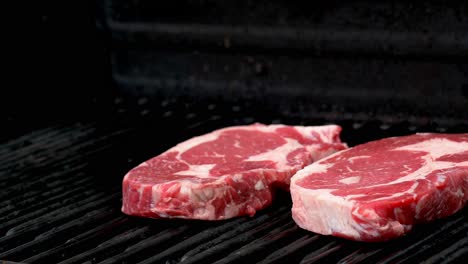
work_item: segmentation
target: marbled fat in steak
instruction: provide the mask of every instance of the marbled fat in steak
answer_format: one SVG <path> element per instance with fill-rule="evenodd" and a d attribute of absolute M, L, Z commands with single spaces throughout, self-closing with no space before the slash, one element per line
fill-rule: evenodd
<path fill-rule="evenodd" d="M 410 231 L 415 224 L 451 215 L 463 208 L 468 198 L 468 134 L 417 134 L 411 136 L 388 138 L 363 144 L 337 153 L 308 166 L 292 177 L 291 184 L 291 193 L 293 201 L 292 215 L 295 221 L 300 227 L 320 234 L 333 235 L 361 241 L 382 241 L 398 237 Z"/>
<path fill-rule="evenodd" d="M 143 163 L 130 171 L 123 180 L 123 212 L 130 215 L 158 218 L 180 218 L 214 220 L 225 219 L 243 215 L 254 215 L 256 211 L 266 207 L 271 204 L 275 186 L 288 187 L 293 174 L 314 161 L 346 148 L 346 144 L 341 143 L 339 136 L 341 128 L 335 125 L 310 127 L 254 124 L 255 125 L 231 127 L 190 139 Z"/>

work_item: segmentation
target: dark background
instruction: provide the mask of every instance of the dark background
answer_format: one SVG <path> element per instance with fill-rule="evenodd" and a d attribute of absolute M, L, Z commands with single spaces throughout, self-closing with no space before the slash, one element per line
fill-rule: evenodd
<path fill-rule="evenodd" d="M 108 54 L 104 34 L 97 31 L 96 24 L 96 3 L 92 1 L 46 1 L 39 3 L 29 3 L 26 13 L 23 6 L 17 5 L 18 12 L 13 11 L 14 17 L 11 21 L 14 26 L 14 33 L 8 41 L 13 41 L 12 49 L 6 51 L 6 56 L 12 60 L 8 65 L 5 78 L 9 82 L 2 88 L 1 105 L 1 114 L 5 129 L 2 134 L 2 139 L 47 125 L 75 121 L 81 119 L 91 119 L 94 113 L 102 113 L 106 108 L 104 98 L 110 98 L 112 90 Z"/>
<path fill-rule="evenodd" d="M 222 104 L 265 112 L 278 118 L 296 116 L 316 117 L 331 121 L 350 120 L 378 120 L 385 124 L 406 121 L 420 126 L 435 123 L 443 127 L 466 123 L 468 96 L 468 6 L 462 1 L 421 3 L 417 1 L 332 1 L 321 3 L 278 1 L 176 1 L 162 2 L 136 1 L 74 1 L 68 3 L 53 1 L 34 7 L 32 19 L 28 21 L 27 49 L 21 49 L 22 66 L 18 68 L 16 82 L 5 88 L 2 114 L 8 128 L 3 135 L 19 133 L 47 124 L 79 119 L 92 120 L 123 113 L 140 116 L 159 111 L 156 106 L 163 102 L 196 105 Z"/>

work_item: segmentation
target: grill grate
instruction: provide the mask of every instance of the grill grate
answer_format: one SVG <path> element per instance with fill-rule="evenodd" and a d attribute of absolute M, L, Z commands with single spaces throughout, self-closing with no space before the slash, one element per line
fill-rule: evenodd
<path fill-rule="evenodd" d="M 286 193 L 280 192 L 272 207 L 260 212 L 254 218 L 246 217 L 216 222 L 142 219 L 124 216 L 120 211 L 120 183 L 124 173 L 142 160 L 148 158 L 182 140 L 223 126 L 241 124 L 254 121 L 314 124 L 325 123 L 333 121 L 324 119 L 299 119 L 290 116 L 270 115 L 228 105 L 184 105 L 173 102 L 164 104 L 141 117 L 141 112 L 123 114 L 109 121 L 90 124 L 72 124 L 45 128 L 6 142 L 0 147 L 2 189 L 0 207 L 0 260 L 31 263 L 237 263 L 245 262 L 272 263 L 294 262 L 311 263 L 319 262 L 336 263 L 414 263 L 424 261 L 428 263 L 442 263 L 457 262 L 467 256 L 468 231 L 467 210 L 448 218 L 419 226 L 406 237 L 385 243 L 367 244 L 318 235 L 301 229 L 294 224 L 290 214 L 291 201 Z M 353 145 L 380 137 L 412 133 L 418 131 L 440 131 L 437 124 L 430 123 L 424 126 L 407 122 L 390 124 L 383 124 L 379 121 L 356 122 L 342 119 L 337 122 L 344 127 L 343 139 Z M 466 123 L 442 128 L 449 132 L 468 131 Z M 166 128 L 160 135 L 161 126 Z M 154 139 L 155 134 L 162 138 Z"/>

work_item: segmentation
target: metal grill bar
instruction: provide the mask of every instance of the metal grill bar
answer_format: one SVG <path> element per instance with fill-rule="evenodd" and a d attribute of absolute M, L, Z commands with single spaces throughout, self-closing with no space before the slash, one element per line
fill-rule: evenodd
<path fill-rule="evenodd" d="M 106 222 L 81 234 L 71 238 L 58 246 L 48 250 L 46 250 L 29 258 L 24 260 L 24 262 L 31 263 L 42 263 L 49 259 L 53 258 L 57 259 L 59 255 L 64 255 L 64 256 L 72 254 L 74 252 L 78 252 L 87 248 L 87 245 L 92 244 L 93 241 L 100 239 L 105 239 L 111 237 L 116 232 L 121 231 L 122 227 L 123 226 L 127 225 L 131 226 L 127 218 L 121 217 L 117 217 L 109 222 Z M 71 262 L 70 258 L 68 261 Z"/>
<path fill-rule="evenodd" d="M 288 239 L 288 243 L 294 236 L 292 235 L 296 234 L 299 228 L 292 222 L 285 223 L 286 224 L 271 230 L 265 235 L 259 238 L 254 240 L 237 250 L 233 252 L 226 257 L 215 262 L 216 264 L 227 263 L 232 263 L 244 259 L 248 258 L 254 260 L 259 258 L 263 254 L 269 251 L 270 248 L 276 246 L 275 244 L 284 243 L 284 240 Z"/>
<path fill-rule="evenodd" d="M 461 263 L 465 260 L 463 260 L 463 256 L 467 254 L 468 250 L 468 238 L 466 237 L 454 243 L 454 244 L 440 252 L 439 254 L 435 255 L 425 261 L 428 263 L 457 263 L 457 261 Z"/>
<path fill-rule="evenodd" d="M 64 240 L 69 234 L 85 230 L 91 225 L 96 223 L 100 223 L 111 218 L 111 216 L 115 216 L 116 211 L 111 208 L 106 208 L 104 209 L 96 210 L 89 212 L 84 215 L 62 225 L 51 229 L 37 236 L 32 240 L 5 252 L 0 255 L 0 258 L 11 258 L 18 257 L 23 258 L 33 255 L 34 251 L 47 249 L 57 244 L 65 242 Z"/>
<path fill-rule="evenodd" d="M 204 261 L 209 261 L 209 260 L 231 251 L 232 249 L 243 245 L 253 240 L 257 237 L 267 232 L 277 225 L 283 225 L 290 220 L 290 214 L 285 213 L 277 216 L 267 222 L 257 226 L 251 229 L 240 232 L 235 230 L 237 234 L 234 236 L 231 234 L 223 236 L 210 242 L 200 246 L 194 250 L 188 252 L 182 256 L 181 261 L 183 263 L 201 263 Z M 199 249 L 204 248 L 204 251 Z"/>
<path fill-rule="evenodd" d="M 399 251 L 395 253 L 389 258 L 385 260 L 387 264 L 400 258 L 407 258 L 411 256 L 417 255 L 428 251 L 433 250 L 434 246 L 441 242 L 441 238 L 445 236 L 447 232 L 450 232 L 450 230 L 458 230 L 455 232 L 459 232 L 460 227 L 456 227 L 461 224 L 461 230 L 466 229 L 467 223 L 464 223 L 465 219 L 464 217 L 460 217 L 446 223 L 432 233 L 426 236 L 422 237 L 418 240 Z"/>
<path fill-rule="evenodd" d="M 61 262 L 63 264 L 80 263 L 88 259 L 91 259 L 100 254 L 104 254 L 105 252 L 115 250 L 113 251 L 121 250 L 125 249 L 128 244 L 132 244 L 148 235 L 151 232 L 151 228 L 147 226 L 144 227 L 136 228 L 128 230 L 124 233 L 118 234 L 102 243 L 103 244 L 99 244 L 94 248 L 72 257 L 66 260 Z"/>
<path fill-rule="evenodd" d="M 141 262 L 141 264 L 146 263 L 155 263 L 160 262 L 172 255 L 178 254 L 183 251 L 186 251 L 194 245 L 198 245 L 203 244 L 207 241 L 227 232 L 231 229 L 239 229 L 239 226 L 248 221 L 244 218 L 240 218 L 226 223 L 220 226 L 209 229 L 196 234 L 173 246 Z M 243 228 L 240 229 L 243 230 Z"/>
<path fill-rule="evenodd" d="M 29 163 L 24 162 L 27 157 L 32 158 L 32 162 L 41 162 L 45 160 L 49 161 L 49 158 L 58 154 L 60 158 L 60 150 L 65 150 L 66 154 L 70 153 L 68 147 L 80 148 L 79 139 L 88 136 L 93 129 L 91 128 L 82 132 L 78 128 L 70 127 L 60 131 L 59 129 L 57 137 L 54 132 L 43 140 L 44 141 L 39 140 L 24 148 L 9 153 L 6 158 L 2 159 L 3 164 L 0 164 L 0 169 L 5 170 L 14 166 L 16 170 L 21 170 L 27 168 Z M 50 151 L 44 151 L 45 148 L 50 148 Z M 11 162 L 13 161 L 23 161 L 21 162 Z"/>
<path fill-rule="evenodd" d="M 17 208 L 23 208 L 13 214 L 23 214 L 26 212 L 30 212 L 47 204 L 50 204 L 69 197 L 76 194 L 89 190 L 92 185 L 91 178 L 82 178 L 84 179 L 79 179 L 74 182 L 77 186 L 73 189 L 65 188 L 64 186 L 57 188 L 53 189 L 48 192 L 38 194 L 37 196 L 22 200 L 15 202 L 14 206 L 8 203 L 8 205 L 4 207 L 0 211 L 0 215 L 5 215 L 10 218 L 8 214 L 15 210 Z M 0 217 L 0 221 L 4 220 Z M 39 199 L 39 202 L 35 202 Z"/>
<path fill-rule="evenodd" d="M 57 186 L 57 185 L 61 186 L 66 183 L 66 181 L 71 179 L 63 179 L 63 172 L 59 171 L 44 175 L 39 173 L 37 179 L 30 179 L 30 181 L 20 182 L 14 185 L 10 185 L 0 196 L 0 199 L 4 199 L 7 197 L 14 198 L 16 194 L 20 197 L 24 198 L 22 194 L 24 190 L 28 190 L 38 186 L 49 187 Z M 85 167 L 84 163 L 75 167 L 70 168 L 71 172 L 75 171 L 79 171 Z M 72 173 L 71 177 L 73 180 L 76 176 L 74 178 Z M 74 165 L 73 163 L 69 165 Z"/>
<path fill-rule="evenodd" d="M 271 49 L 290 50 L 299 50 L 317 53 L 323 52 L 344 54 L 342 53 L 380 54 L 405 56 L 442 56 L 446 57 L 467 56 L 468 52 L 468 39 L 463 32 L 393 32 L 378 30 L 335 30 L 330 35 L 330 30 L 294 27 L 244 26 L 189 24 L 180 25 L 160 23 L 123 23 L 111 20 L 107 23 L 113 32 L 113 36 L 116 40 L 135 42 L 143 39 L 149 42 L 157 40 L 157 44 L 186 46 L 190 43 L 200 48 L 208 48 L 212 50 L 225 48 L 224 43 L 220 41 L 228 36 L 238 44 L 230 49 L 245 50 L 267 50 Z"/>
<path fill-rule="evenodd" d="M 9 229 L 5 236 L 0 239 L 0 248 L 3 250 L 10 248 L 26 241 L 34 237 L 36 233 L 40 231 L 41 229 L 52 228 L 65 222 L 71 220 L 96 208 L 99 208 L 99 206 L 115 199 L 118 195 L 112 195 L 110 196 L 105 193 L 101 193 L 87 198 L 68 206 L 64 206 L 61 208 L 45 214 L 38 218 L 30 218 L 27 221 L 18 223 L 14 220 L 14 224 L 18 224 L 13 228 Z"/>
<path fill-rule="evenodd" d="M 334 2 L 329 6 L 312 2 L 291 4 L 281 1 L 257 1 L 255 5 L 233 1 L 218 3 L 206 1 L 180 1 L 176 4 L 163 4 L 146 1 L 131 2 L 118 0 L 104 1 L 99 5 L 104 16 L 100 19 L 108 27 L 114 40 L 125 41 L 141 45 L 150 44 L 159 46 L 184 49 L 197 48 L 229 52 L 236 51 L 252 52 L 286 50 L 291 52 L 306 51 L 314 54 L 333 53 L 352 55 L 361 54 L 428 57 L 441 56 L 445 57 L 467 55 L 468 49 L 468 40 L 465 36 L 465 30 L 467 6 L 463 1 L 452 1 L 450 5 L 441 5 L 434 1 L 421 3 L 396 1 L 374 2 Z M 191 10 L 187 14 L 183 10 Z M 241 18 L 237 14 L 244 14 Z"/>
<path fill-rule="evenodd" d="M 183 226 L 177 227 L 170 230 L 165 230 L 150 237 L 146 239 L 142 240 L 135 244 L 130 246 L 122 253 L 101 262 L 102 264 L 121 263 L 131 258 L 136 260 L 140 257 L 137 255 L 146 250 L 150 249 L 152 250 L 160 247 L 164 247 L 163 243 L 164 244 L 169 242 L 175 239 L 184 240 L 182 235 L 190 230 L 190 226 L 187 225 Z"/>
<path fill-rule="evenodd" d="M 259 264 L 270 263 L 278 263 L 285 260 L 285 259 L 299 251 L 314 243 L 321 238 L 317 235 L 306 234 L 294 241 L 293 241 L 289 244 L 279 249 L 263 259 L 262 261 L 258 262 Z"/>
<path fill-rule="evenodd" d="M 49 212 L 52 210 L 59 209 L 68 204 L 83 199 L 83 198 L 96 193 L 96 191 L 91 189 L 85 189 L 92 186 L 89 184 L 68 192 L 63 192 L 63 195 L 59 195 L 55 196 L 50 199 L 43 200 L 37 203 L 36 204 L 34 200 L 29 203 L 31 206 L 26 208 L 26 206 L 19 210 L 17 209 L 13 212 L 0 219 L 4 222 L 1 226 L 0 230 L 5 231 L 11 227 L 23 222 L 28 219 L 32 219 L 43 215 L 47 212 Z M 70 195 L 75 192 L 79 190 L 79 193 L 75 195 Z M 83 181 L 76 181 L 79 183 Z M 21 215 L 18 217 L 16 216 Z"/>

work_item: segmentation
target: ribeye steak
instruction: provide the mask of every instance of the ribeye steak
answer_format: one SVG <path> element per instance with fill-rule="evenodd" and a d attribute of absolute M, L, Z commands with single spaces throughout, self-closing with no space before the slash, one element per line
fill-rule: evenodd
<path fill-rule="evenodd" d="M 123 180 L 123 212 L 130 215 L 158 218 L 180 218 L 214 220 L 225 219 L 243 215 L 254 215 L 256 211 L 269 205 L 272 200 L 273 189 L 279 185 L 287 188 L 293 174 L 312 162 L 347 147 L 340 141 L 339 134 L 341 130 L 340 126 L 332 125 L 311 127 L 255 124 L 254 125 L 231 127 L 222 129 L 188 140 L 145 162 L 130 171 Z"/>
<path fill-rule="evenodd" d="M 292 217 L 300 227 L 320 234 L 333 235 L 361 241 L 383 241 L 400 236 L 411 230 L 414 224 L 448 216 L 463 208 L 468 198 L 468 134 L 436 134 L 425 133 L 408 136 L 389 138 L 371 142 L 341 151 L 308 166 L 291 178 L 291 193 L 293 201 Z"/>

